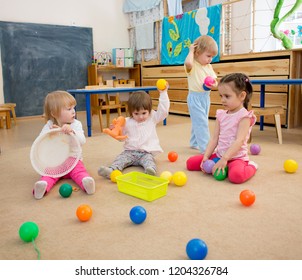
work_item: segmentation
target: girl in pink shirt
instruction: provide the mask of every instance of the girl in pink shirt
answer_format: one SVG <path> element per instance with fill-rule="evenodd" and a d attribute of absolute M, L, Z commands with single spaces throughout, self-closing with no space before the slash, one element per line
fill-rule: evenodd
<path fill-rule="evenodd" d="M 230 182 L 237 184 L 243 183 L 251 178 L 255 174 L 258 167 L 256 163 L 249 161 L 248 150 L 248 141 L 252 128 L 256 121 L 256 118 L 252 111 L 247 110 L 249 102 L 252 96 L 253 89 L 249 79 L 245 74 L 239 73 L 233 73 L 225 76 L 221 79 L 218 86 L 218 90 L 225 110 L 217 110 L 216 117 L 216 121 L 213 136 L 207 146 L 205 153 L 190 157 L 187 161 L 187 169 L 191 171 L 204 171 L 203 164 L 207 159 L 219 158 L 212 170 L 213 174 L 220 171 L 225 172 L 225 167 L 228 167 L 228 178 Z"/>

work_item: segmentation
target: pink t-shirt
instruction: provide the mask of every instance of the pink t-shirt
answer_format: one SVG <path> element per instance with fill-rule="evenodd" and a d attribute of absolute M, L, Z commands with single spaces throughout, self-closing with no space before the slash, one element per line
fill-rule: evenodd
<path fill-rule="evenodd" d="M 252 111 L 248 111 L 245 107 L 236 112 L 237 113 L 229 114 L 227 110 L 217 110 L 216 117 L 219 122 L 220 126 L 220 131 L 218 143 L 216 150 L 217 156 L 222 157 L 236 139 L 239 122 L 244 118 L 250 118 L 250 127 L 249 132 L 243 144 L 237 154 L 232 159 L 241 159 L 247 161 L 249 160 L 248 151 L 248 145 L 247 143 L 253 126 L 256 122 L 256 117 Z"/>

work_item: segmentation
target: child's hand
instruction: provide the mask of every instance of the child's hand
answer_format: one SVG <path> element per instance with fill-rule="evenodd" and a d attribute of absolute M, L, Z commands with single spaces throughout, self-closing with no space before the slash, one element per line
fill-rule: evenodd
<path fill-rule="evenodd" d="M 166 80 L 166 86 L 164 90 L 159 90 L 160 95 L 163 91 L 165 91 L 169 89 L 169 84 Z"/>
<path fill-rule="evenodd" d="M 227 162 L 223 157 L 213 166 L 212 173 L 212 174 L 216 174 L 215 173 L 218 168 L 218 175 L 222 169 L 223 175 L 225 171 L 225 167 L 227 166 Z"/>
<path fill-rule="evenodd" d="M 66 134 L 70 134 L 74 133 L 74 132 L 70 125 L 68 124 L 64 124 L 61 128 L 64 133 Z"/>
<path fill-rule="evenodd" d="M 201 170 L 203 173 L 207 173 L 206 172 L 203 167 L 204 162 L 207 160 L 208 160 L 208 158 L 204 156 L 202 161 L 200 165 Z"/>
<path fill-rule="evenodd" d="M 195 49 L 197 46 L 197 45 L 198 44 L 194 43 L 190 45 L 189 50 L 189 51 L 194 53 Z"/>

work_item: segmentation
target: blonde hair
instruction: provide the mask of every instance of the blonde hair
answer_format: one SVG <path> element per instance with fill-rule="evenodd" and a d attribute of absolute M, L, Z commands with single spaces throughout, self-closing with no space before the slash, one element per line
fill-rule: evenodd
<path fill-rule="evenodd" d="M 44 117 L 47 121 L 52 119 L 53 123 L 58 124 L 57 119 L 60 116 L 62 108 L 67 107 L 76 106 L 76 101 L 74 97 L 72 95 L 65 91 L 55 91 L 48 93 L 46 97 L 45 96 L 44 107 Z"/>
<path fill-rule="evenodd" d="M 196 44 L 195 53 L 195 55 L 197 55 L 206 51 L 210 52 L 214 58 L 218 53 L 218 46 L 215 40 L 210 36 L 206 35 L 203 35 L 199 37 L 193 42 Z"/>

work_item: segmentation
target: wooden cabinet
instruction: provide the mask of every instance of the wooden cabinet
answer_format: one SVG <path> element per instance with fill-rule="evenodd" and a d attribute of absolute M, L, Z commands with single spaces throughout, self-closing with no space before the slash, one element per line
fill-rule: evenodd
<path fill-rule="evenodd" d="M 235 55 L 221 57 L 220 62 L 212 64 L 218 78 L 233 72 L 242 72 L 248 75 L 252 79 L 293 79 L 302 77 L 302 49 L 292 50 Z M 180 114 L 189 114 L 187 106 L 187 101 L 188 88 L 187 79 L 183 65 L 175 66 L 161 66 L 156 65 L 152 66 L 142 66 L 142 85 L 147 86 L 154 85 L 159 78 L 165 78 L 169 83 L 169 95 L 171 102 L 170 112 Z M 301 85 L 266 85 L 265 106 L 273 106 L 282 105 L 286 113 L 282 115 L 281 122 L 284 127 L 292 128 L 302 125 L 302 98 Z M 217 108 L 222 108 L 220 98 L 217 91 L 211 91 L 211 104 L 209 117 L 214 119 Z M 253 85 L 254 93 L 251 101 L 252 107 L 260 107 L 260 85 Z M 269 124 L 274 124 L 274 120 L 273 116 L 265 116 L 264 123 Z M 154 100 L 154 105 L 157 105 L 158 92 L 150 92 Z"/>
<path fill-rule="evenodd" d="M 104 77 L 105 75 L 116 76 L 117 80 L 119 77 L 119 73 L 122 73 L 127 72 L 127 77 L 128 75 L 130 80 L 131 79 L 135 81 L 135 86 L 141 86 L 141 65 L 139 64 L 134 64 L 134 67 L 116 67 L 112 65 L 105 66 L 93 64 L 88 66 L 88 85 L 98 85 L 103 82 L 104 82 L 105 78 Z M 96 95 L 91 95 L 91 104 L 92 108 L 99 105 L 98 102 L 99 97 Z M 92 109 L 92 114 L 97 114 L 99 113 Z"/>

